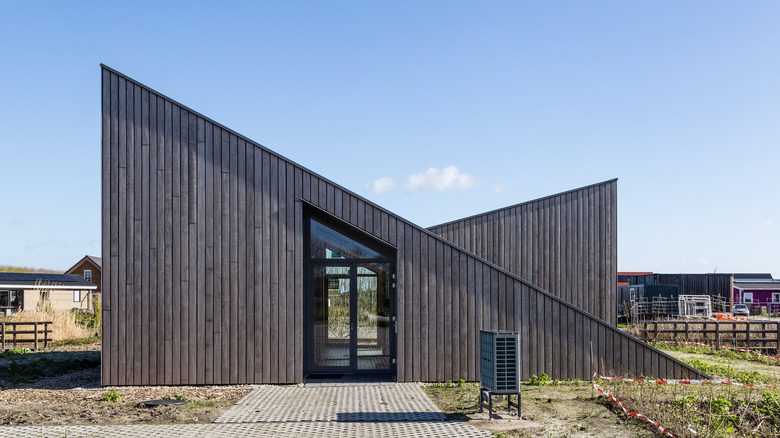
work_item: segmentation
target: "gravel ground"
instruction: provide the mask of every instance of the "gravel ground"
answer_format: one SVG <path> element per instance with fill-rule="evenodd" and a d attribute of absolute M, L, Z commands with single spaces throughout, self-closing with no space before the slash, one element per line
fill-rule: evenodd
<path fill-rule="evenodd" d="M 169 387 L 101 387 L 100 382 L 100 370 L 98 365 L 61 374 L 47 376 L 0 391 L 0 425 L 60 425 L 93 424 L 160 424 L 209 423 L 234 404 L 250 390 L 251 386 L 219 387 L 193 386 Z M 100 343 L 83 345 L 58 346 L 37 352 L 0 357 L 0 367 L 15 362 L 22 365 L 44 358 L 52 361 L 61 362 L 86 359 L 94 363 L 100 358 Z M 190 401 L 184 406 L 163 406 L 148 408 L 138 406 L 141 401 L 180 397 Z M 103 401 L 103 394 L 109 391 L 116 391 L 121 399 L 117 402 Z"/>

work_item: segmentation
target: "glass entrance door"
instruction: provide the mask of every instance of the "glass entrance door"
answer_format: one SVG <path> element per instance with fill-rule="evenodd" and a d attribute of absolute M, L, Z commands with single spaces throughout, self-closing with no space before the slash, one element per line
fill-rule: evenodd
<path fill-rule="evenodd" d="M 389 258 L 312 219 L 310 231 L 311 242 L 309 268 L 306 319 L 311 322 L 306 327 L 306 361 L 308 373 L 374 373 L 391 372 L 395 369 L 394 356 L 395 352 L 394 283 L 393 263 Z"/>
<path fill-rule="evenodd" d="M 390 344 L 390 331 L 394 323 L 390 311 L 390 263 L 375 263 L 371 264 L 356 264 L 356 301 L 355 305 L 356 327 L 356 368 L 361 371 L 387 370 L 391 369 Z"/>
<path fill-rule="evenodd" d="M 314 266 L 314 366 L 318 368 L 348 368 L 351 364 L 351 325 L 352 279 L 350 266 L 343 266 L 323 265 L 325 266 Z"/>

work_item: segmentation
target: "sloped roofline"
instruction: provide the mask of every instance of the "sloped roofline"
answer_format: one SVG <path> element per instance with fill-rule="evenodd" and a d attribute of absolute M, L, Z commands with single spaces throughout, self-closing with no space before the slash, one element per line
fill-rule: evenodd
<path fill-rule="evenodd" d="M 573 189 L 555 194 L 542 197 L 531 200 L 508 206 L 503 207 L 485 212 L 476 214 L 466 217 L 431 226 L 428 229 L 438 228 L 444 226 L 469 220 L 499 212 L 538 202 L 591 188 L 612 183 L 617 182 L 619 178 L 615 178 L 604 181 Z"/>
<path fill-rule="evenodd" d="M 230 133 L 264 151 L 310 173 L 314 176 L 333 185 L 378 209 L 402 221 L 429 236 L 474 258 L 484 264 L 499 271 L 571 309 L 608 327 L 652 349 L 661 355 L 673 360 L 682 366 L 702 376 L 709 377 L 697 369 L 651 346 L 607 322 L 535 285 L 524 279 L 430 231 L 399 215 L 390 211 L 383 207 L 315 172 L 249 138 L 187 106 L 112 68 L 101 63 L 101 67 L 146 90 L 153 94 L 164 98 L 172 103 Z M 583 189 L 617 181 L 617 177 L 611 180 L 541 198 L 539 200 L 557 196 Z M 342 219 L 310 203 L 304 199 L 298 199 L 304 203 L 309 205 L 333 218 L 343 222 Z M 503 209 L 514 207 L 510 206 Z"/>
<path fill-rule="evenodd" d="M 84 261 L 89 260 L 92 264 L 96 266 L 102 270 L 102 259 L 99 257 L 92 256 L 88 255 L 86 255 L 76 263 L 68 269 L 64 271 L 64 273 L 68 273 L 69 272 Z M 97 261 L 100 260 L 100 262 Z"/>

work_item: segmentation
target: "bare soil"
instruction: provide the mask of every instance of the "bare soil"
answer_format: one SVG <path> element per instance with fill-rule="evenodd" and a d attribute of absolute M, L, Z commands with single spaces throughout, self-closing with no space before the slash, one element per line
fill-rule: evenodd
<path fill-rule="evenodd" d="M 494 432 L 497 436 L 512 437 L 572 437 L 576 438 L 593 437 L 655 437 L 653 432 L 632 422 L 627 422 L 622 416 L 612 411 L 600 402 L 597 394 L 592 394 L 590 384 L 586 382 L 559 385 L 529 386 L 522 386 L 522 417 L 518 418 L 515 410 L 508 413 L 505 400 L 499 403 L 498 418 L 489 419 L 487 410 L 480 414 L 477 402 L 478 388 L 477 384 L 467 384 L 462 387 L 444 388 L 431 385 L 425 388 L 427 394 L 452 421 L 467 421 L 471 425 Z"/>
<path fill-rule="evenodd" d="M 100 345 L 96 343 L 86 345 L 54 347 L 45 351 L 0 357 L 0 370 L 12 366 L 23 370 L 33 366 L 41 366 L 47 371 L 45 375 L 25 382 L 16 384 L 6 381 L 3 385 L 6 389 L 0 391 L 0 425 L 159 424 L 188 423 L 210 423 L 249 391 L 250 387 L 186 387 L 100 387 L 99 352 Z M 139 405 L 143 401 L 178 397 L 186 399 L 187 403 L 182 406 L 160 406 L 149 408 Z M 113 402 L 104 400 L 103 395 L 114 390 L 119 396 L 119 401 Z M 61 369 L 68 371 L 60 373 Z"/>

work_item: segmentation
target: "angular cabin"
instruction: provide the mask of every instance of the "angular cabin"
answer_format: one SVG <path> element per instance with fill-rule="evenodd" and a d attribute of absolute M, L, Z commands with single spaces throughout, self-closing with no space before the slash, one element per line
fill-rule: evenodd
<path fill-rule="evenodd" d="M 589 379 L 593 373 L 688 378 L 701 376 L 698 371 L 626 334 L 597 315 L 561 298 L 593 293 L 597 285 L 585 280 L 593 268 L 587 262 L 553 293 L 519 276 L 512 266 L 483 258 L 476 248 L 468 249 L 414 224 L 122 74 L 102 66 L 102 205 L 103 313 L 102 384 L 107 385 L 149 385 L 295 383 L 318 373 L 376 373 L 392 375 L 399 381 L 479 380 L 479 329 L 515 330 L 520 331 L 523 380 L 543 372 L 557 379 Z M 612 249 L 602 253 L 614 271 L 616 237 L 611 227 L 602 227 L 583 209 L 576 215 L 561 215 L 555 220 L 588 232 Z M 520 242 L 539 252 L 548 240 L 533 239 Z M 568 270 L 575 258 L 562 257 L 556 269 Z M 603 199 L 614 212 L 616 198 L 610 195 Z M 541 226 L 553 218 L 540 214 Z"/>

